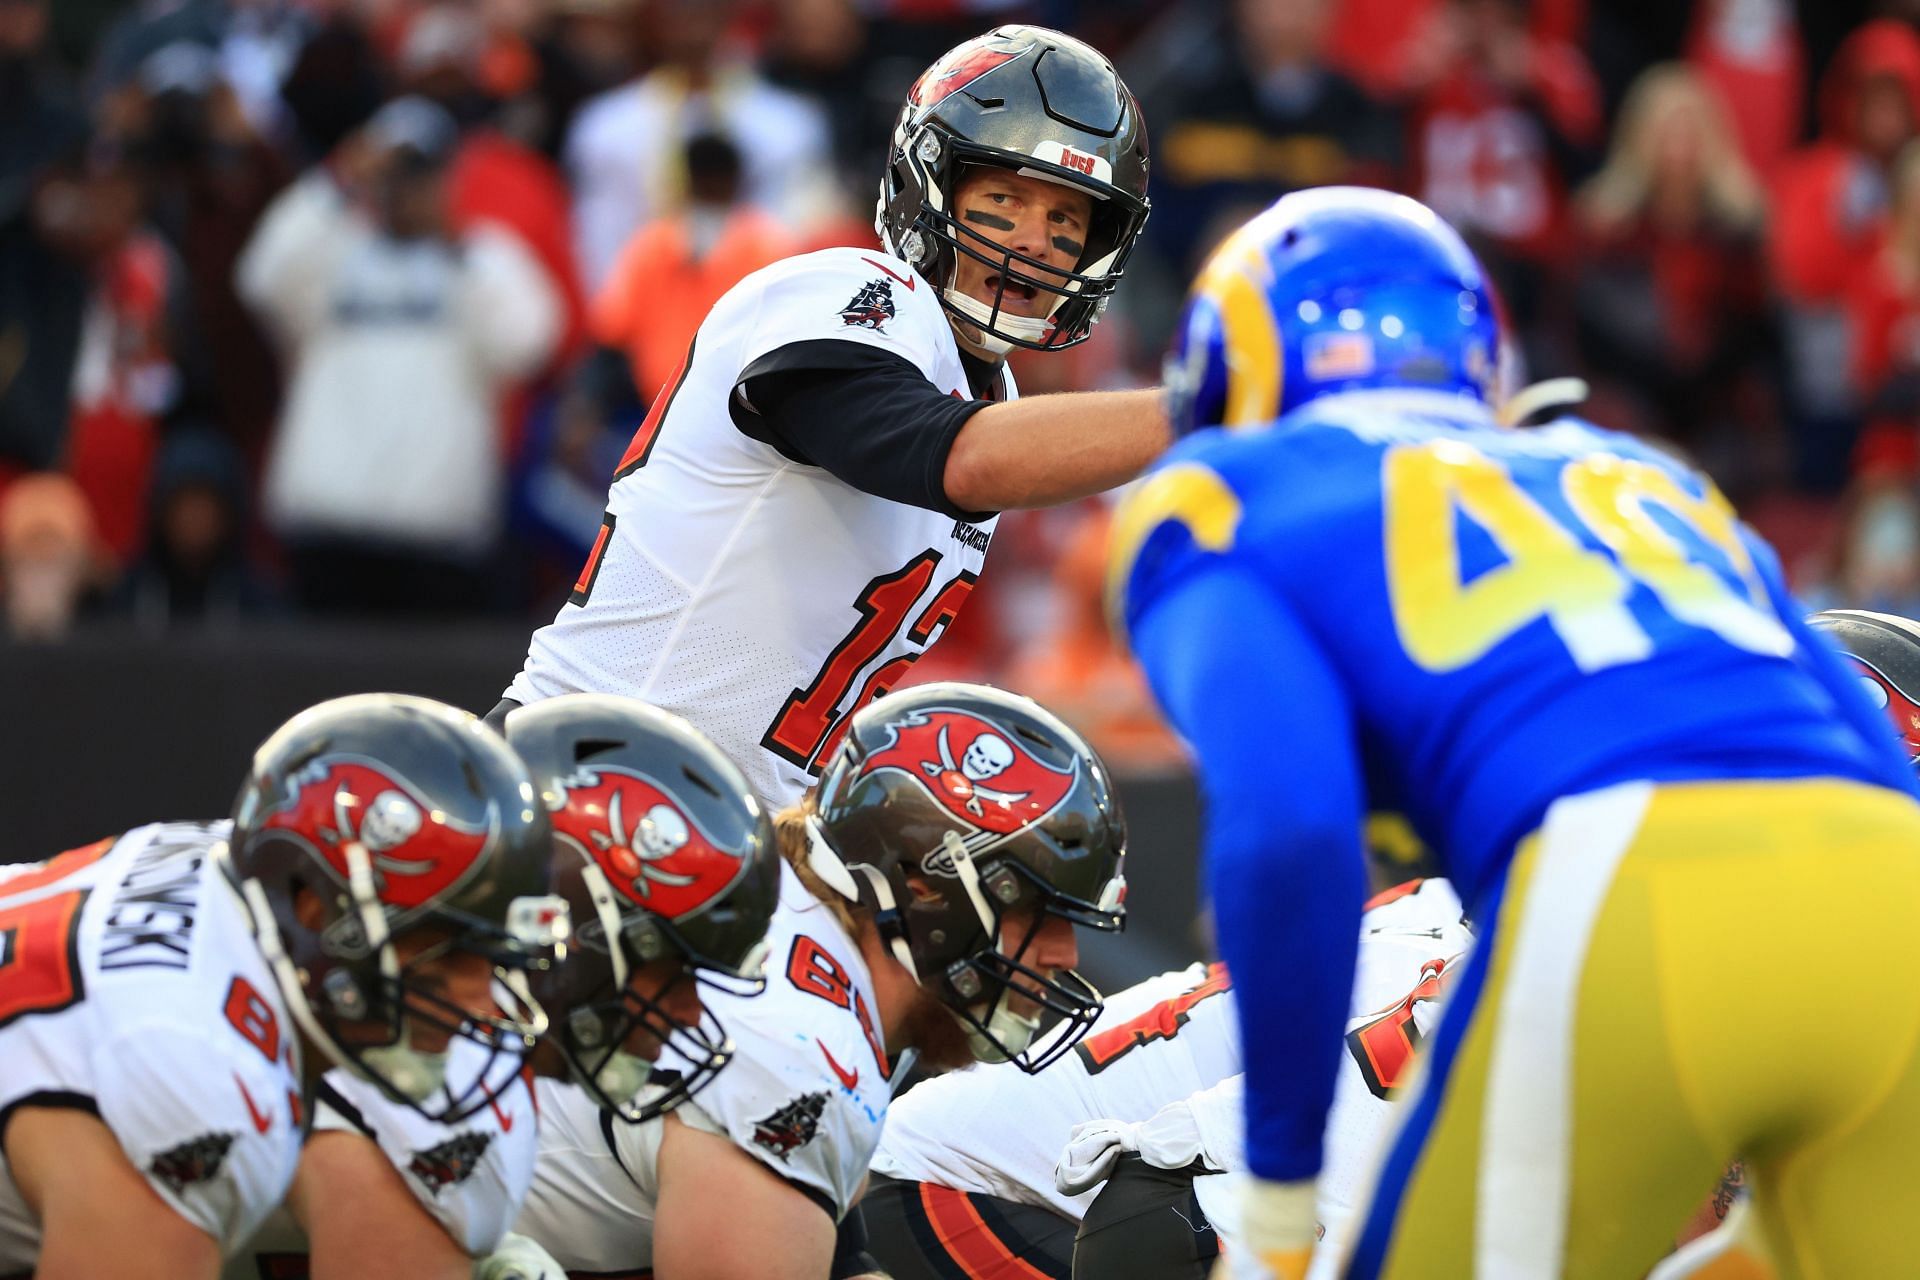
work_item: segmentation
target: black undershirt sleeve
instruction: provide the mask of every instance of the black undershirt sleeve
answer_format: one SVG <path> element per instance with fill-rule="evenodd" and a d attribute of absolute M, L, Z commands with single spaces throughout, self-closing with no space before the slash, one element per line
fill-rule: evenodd
<path fill-rule="evenodd" d="M 944 489 L 944 470 L 954 439 L 969 418 L 989 402 L 944 394 L 906 358 L 860 343 L 828 339 L 789 344 L 757 359 L 742 372 L 729 405 L 736 427 L 797 462 L 818 466 L 865 493 L 974 522 L 993 514 L 961 511 L 949 501 Z"/>

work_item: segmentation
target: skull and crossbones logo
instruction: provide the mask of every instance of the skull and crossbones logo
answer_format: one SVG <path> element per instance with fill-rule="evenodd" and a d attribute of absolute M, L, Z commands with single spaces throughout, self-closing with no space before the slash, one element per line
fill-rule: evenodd
<path fill-rule="evenodd" d="M 697 877 L 667 870 L 655 864 L 675 854 L 690 842 L 692 833 L 686 819 L 667 803 L 656 803 L 645 812 L 630 831 L 627 827 L 623 811 L 624 789 L 615 787 L 607 806 L 608 830 L 591 832 L 590 836 L 600 850 L 608 854 L 616 867 L 632 878 L 632 887 L 643 898 L 649 897 L 655 884 L 671 887 L 683 887 L 694 883 Z"/>
<path fill-rule="evenodd" d="M 967 811 L 977 816 L 983 815 L 983 801 L 1009 806 L 1025 798 L 1031 793 L 999 791 L 980 785 L 997 777 L 1013 766 L 1017 758 L 1014 748 L 1003 736 L 989 731 L 979 733 L 964 749 L 957 762 L 952 751 L 948 728 L 942 725 L 937 738 L 940 760 L 922 762 L 922 769 L 962 802 Z"/>

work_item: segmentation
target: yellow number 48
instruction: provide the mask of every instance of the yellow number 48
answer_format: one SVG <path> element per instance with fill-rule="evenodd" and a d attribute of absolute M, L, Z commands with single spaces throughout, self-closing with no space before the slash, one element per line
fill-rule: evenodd
<path fill-rule="evenodd" d="M 1646 658 L 1654 643 L 1626 606 L 1634 579 L 1648 587 L 1670 615 L 1681 622 L 1710 630 L 1736 647 L 1776 656 L 1791 652 L 1795 642 L 1775 614 L 1729 505 L 1714 488 L 1696 498 L 1659 467 L 1601 452 L 1569 461 L 1558 475 L 1563 496 L 1584 527 L 1607 551 L 1595 550 L 1523 491 L 1503 466 L 1463 441 L 1445 440 L 1394 447 L 1383 460 L 1386 566 L 1393 615 L 1404 648 L 1417 664 L 1436 673 L 1463 668 L 1526 624 L 1545 617 L 1583 672 Z M 1466 583 L 1461 574 L 1455 515 L 1464 515 L 1487 533 L 1507 560 Z M 1725 555 L 1741 589 L 1698 560 L 1650 514 L 1657 507 Z"/>

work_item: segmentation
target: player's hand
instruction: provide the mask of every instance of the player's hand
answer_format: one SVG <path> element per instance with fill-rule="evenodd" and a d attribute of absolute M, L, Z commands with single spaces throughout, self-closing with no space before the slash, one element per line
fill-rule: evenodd
<path fill-rule="evenodd" d="M 472 1270 L 472 1280 L 566 1280 L 566 1271 L 542 1246 L 526 1236 L 509 1233 L 502 1240 L 498 1249 L 486 1258 L 476 1260 Z"/>
<path fill-rule="evenodd" d="M 1248 1251 L 1278 1280 L 1303 1280 L 1319 1233 L 1315 1208 L 1315 1182 L 1312 1178 L 1281 1183 L 1253 1177 L 1249 1181 L 1242 1197 L 1241 1220 L 1242 1236 Z"/>

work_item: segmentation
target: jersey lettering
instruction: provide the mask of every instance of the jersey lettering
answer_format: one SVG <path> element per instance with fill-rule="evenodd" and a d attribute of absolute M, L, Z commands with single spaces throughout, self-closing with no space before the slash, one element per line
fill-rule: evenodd
<path fill-rule="evenodd" d="M 1378 1098 L 1387 1098 L 1407 1082 L 1413 1059 L 1423 1037 L 1414 1019 L 1414 1007 L 1422 1001 L 1438 1000 L 1443 994 L 1452 961 L 1444 958 L 1430 961 L 1422 968 L 1419 982 L 1407 996 L 1371 1020 L 1349 1032 L 1345 1040 L 1370 1091 Z"/>
<path fill-rule="evenodd" d="M 609 509 L 604 513 L 602 522 L 586 561 L 569 594 L 569 603 L 576 605 L 585 605 L 589 600 L 610 540 L 616 526 L 616 515 Z"/>
<path fill-rule="evenodd" d="M 23 1016 L 55 1012 L 73 1006 L 85 997 L 77 946 L 78 922 L 90 891 L 83 889 L 41 897 L 21 904 L 0 907 L 0 1028 Z"/>
<path fill-rule="evenodd" d="M 851 977 L 835 958 L 809 936 L 799 935 L 795 939 L 789 955 L 787 978 L 798 990 L 854 1012 L 882 1076 L 891 1074 L 886 1054 L 865 996 L 853 985 Z"/>
<path fill-rule="evenodd" d="M 277 1061 L 280 1049 L 280 1032 L 275 1011 L 245 977 L 236 975 L 231 983 L 223 1011 L 231 1026 L 271 1062 Z"/>
<path fill-rule="evenodd" d="M 1504 639 L 1537 620 L 1547 619 L 1580 670 L 1589 672 L 1650 657 L 1655 643 L 1627 606 L 1635 582 L 1647 586 L 1671 618 L 1709 630 L 1740 649 L 1778 655 L 1791 652 L 1794 642 L 1773 611 L 1730 508 L 1715 489 L 1696 499 L 1658 466 L 1601 453 L 1571 460 L 1559 472 L 1559 486 L 1578 523 L 1571 528 L 1526 492 L 1503 465 L 1461 440 L 1444 440 L 1389 449 L 1382 464 L 1387 582 L 1396 629 L 1409 657 L 1430 672 L 1449 673 L 1476 661 Z M 1462 572 L 1458 523 L 1464 519 L 1481 528 L 1506 559 L 1467 580 Z M 1689 542 L 1724 559 L 1738 587 L 1700 558 Z"/>
<path fill-rule="evenodd" d="M 1173 1039 L 1188 1021 L 1194 1006 L 1231 989 L 1230 977 L 1223 965 L 1216 963 L 1208 966 L 1204 980 L 1192 989 L 1157 1003 L 1133 1018 L 1087 1036 L 1075 1049 L 1089 1074 L 1098 1074 L 1136 1048 L 1155 1041 Z"/>
<path fill-rule="evenodd" d="M 861 686 L 857 698 L 846 699 L 860 673 L 904 631 L 905 639 L 923 649 L 958 616 L 978 577 L 964 570 L 941 586 L 917 613 L 913 609 L 927 591 L 942 556 L 929 548 L 897 571 L 872 579 L 853 605 L 859 620 L 828 656 L 819 673 L 806 689 L 793 689 L 761 740 L 762 747 L 817 776 L 843 735 L 846 720 L 856 710 L 889 691 L 921 654 L 906 653 L 879 666 Z"/>

